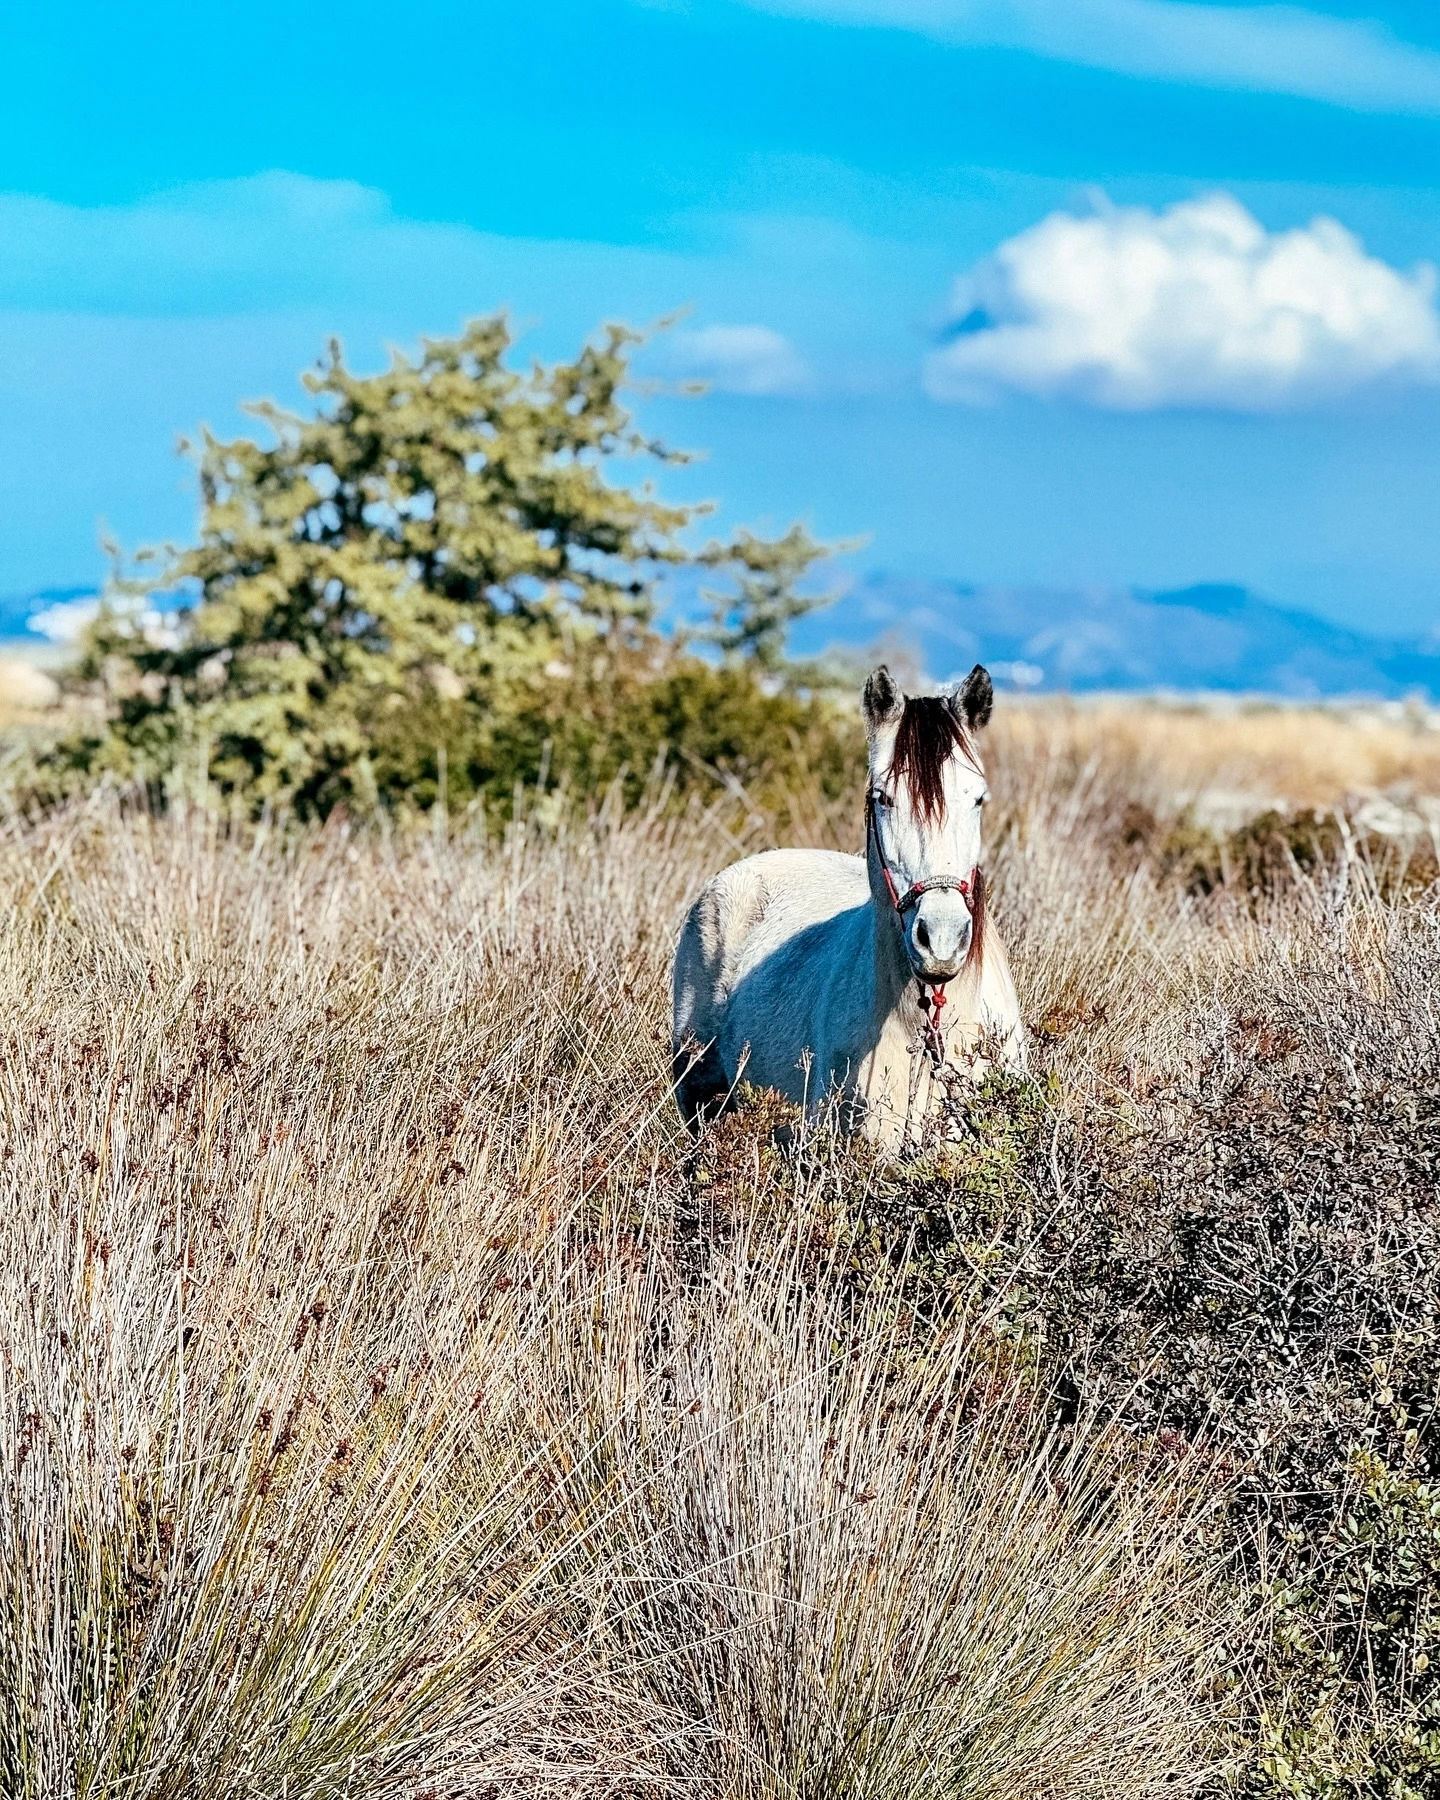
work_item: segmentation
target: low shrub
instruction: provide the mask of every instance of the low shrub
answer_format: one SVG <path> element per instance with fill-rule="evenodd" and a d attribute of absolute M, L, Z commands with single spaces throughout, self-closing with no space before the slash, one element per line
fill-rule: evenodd
<path fill-rule="evenodd" d="M 1268 807 L 1227 833 L 1198 825 L 1188 811 L 1162 821 L 1147 806 L 1128 805 L 1116 841 L 1118 859 L 1128 867 L 1144 863 L 1191 895 L 1205 896 L 1226 888 L 1256 901 L 1277 895 L 1300 881 L 1318 879 L 1351 861 L 1369 869 L 1380 892 L 1388 897 L 1418 894 L 1440 878 L 1440 861 L 1431 838 L 1396 839 L 1353 827 L 1340 812 L 1303 809 L 1291 813 Z"/>
<path fill-rule="evenodd" d="M 1236 1784 L 1248 1793 L 1320 1800 L 1411 1800 L 1440 1791 L 1440 1070 L 1433 995 L 1434 925 L 1422 916 L 1408 943 L 1391 944 L 1394 983 L 1377 999 L 1342 970 L 1307 970 L 1284 990 L 1251 992 L 1244 1011 L 1197 1017 L 1194 1068 L 1185 1078 L 1117 1068 L 1085 1084 L 991 1082 L 953 1107 L 950 1140 L 865 1197 L 871 1232 L 921 1258 L 920 1283 L 931 1308 L 986 1306 L 1028 1347 L 1062 1421 L 1082 1407 L 1117 1407 L 1142 1441 L 1200 1446 L 1231 1496 L 1218 1551 L 1232 1559 L 1243 1622 L 1232 1658 Z"/>
<path fill-rule="evenodd" d="M 676 795 L 713 794 L 728 780 L 759 806 L 811 788 L 832 802 L 857 787 L 865 756 L 860 722 L 824 699 L 766 685 L 749 665 L 717 665 L 676 653 L 659 669 L 636 675 L 598 669 L 586 675 L 540 678 L 488 708 L 460 699 L 417 705 L 382 721 L 372 742 L 371 761 L 377 792 L 387 806 L 426 810 L 442 797 L 452 809 L 479 801 L 492 816 L 508 816 L 516 789 L 559 784 L 578 794 L 602 793 L 618 781 L 627 804 L 636 803 L 660 770 Z"/>

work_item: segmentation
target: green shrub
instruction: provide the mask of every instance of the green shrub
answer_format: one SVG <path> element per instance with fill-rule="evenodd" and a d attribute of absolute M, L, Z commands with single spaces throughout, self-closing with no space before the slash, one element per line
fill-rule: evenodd
<path fill-rule="evenodd" d="M 440 798 L 440 768 L 445 770 L 445 801 L 454 808 L 481 798 L 492 811 L 508 811 L 516 786 L 563 783 L 574 793 L 595 795 L 619 780 L 627 803 L 636 803 L 658 765 L 663 765 L 677 793 L 716 791 L 719 777 L 734 777 L 755 799 L 780 798 L 800 784 L 814 784 L 826 799 L 840 798 L 860 780 L 865 750 L 859 722 L 821 698 L 767 689 L 749 666 L 717 666 L 676 653 L 660 672 L 606 679 L 606 672 L 542 679 L 511 695 L 504 707 L 488 711 L 464 700 L 439 701 L 398 712 L 376 729 L 370 762 L 377 791 L 385 802 L 427 808 Z"/>
<path fill-rule="evenodd" d="M 1255 1794 L 1296 1796 L 1296 1800 L 1425 1800 L 1440 1788 L 1440 1681 L 1431 1659 L 1440 1660 L 1440 1487 L 1392 1465 L 1378 1453 L 1356 1448 L 1333 1508 L 1310 1542 L 1293 1526 L 1276 1573 L 1262 1592 L 1273 1628 L 1256 1707 L 1256 1747 L 1246 1786 Z M 1367 1691 L 1367 1704 L 1355 1706 L 1356 1677 Z M 1408 1462 L 1419 1448 L 1412 1439 L 1399 1453 Z"/>

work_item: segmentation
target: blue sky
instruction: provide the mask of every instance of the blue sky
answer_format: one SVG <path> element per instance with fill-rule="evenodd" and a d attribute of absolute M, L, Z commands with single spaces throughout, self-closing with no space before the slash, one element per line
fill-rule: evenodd
<path fill-rule="evenodd" d="M 709 377 L 706 399 L 643 398 L 644 421 L 710 455 L 668 483 L 672 492 L 715 497 L 725 521 L 869 538 L 855 566 L 987 582 L 1168 586 L 1224 580 L 1373 629 L 1422 632 L 1440 625 L 1440 329 L 1428 262 L 1440 259 L 1440 10 L 1416 0 L 1324 8 L 1100 0 L 568 0 L 307 9 L 151 0 L 144 9 L 28 8 L 9 22 L 7 101 L 0 132 L 0 596 L 97 578 L 99 521 L 128 545 L 192 529 L 194 489 L 174 441 L 201 421 L 232 432 L 244 397 L 296 398 L 296 374 L 337 331 L 357 364 L 506 304 L 539 354 L 566 354 L 603 317 L 640 322 L 689 309 L 647 362 L 654 375 Z"/>

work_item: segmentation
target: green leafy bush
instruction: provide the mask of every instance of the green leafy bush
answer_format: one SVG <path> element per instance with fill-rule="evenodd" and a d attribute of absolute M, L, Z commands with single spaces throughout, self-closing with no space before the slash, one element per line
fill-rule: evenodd
<path fill-rule="evenodd" d="M 606 679 L 607 671 L 536 681 L 492 713 L 462 701 L 434 701 L 384 720 L 374 734 L 370 755 L 377 790 L 424 809 L 439 799 L 443 765 L 446 803 L 457 807 L 481 797 L 503 812 L 515 786 L 563 782 L 574 794 L 591 795 L 619 780 L 628 803 L 637 801 L 658 764 L 664 764 L 676 791 L 715 792 L 718 778 L 733 777 L 754 800 L 784 804 L 787 795 L 810 783 L 828 800 L 854 789 L 863 769 L 864 743 L 858 720 L 819 697 L 765 689 L 749 666 L 717 666 L 677 653 L 657 672 Z"/>

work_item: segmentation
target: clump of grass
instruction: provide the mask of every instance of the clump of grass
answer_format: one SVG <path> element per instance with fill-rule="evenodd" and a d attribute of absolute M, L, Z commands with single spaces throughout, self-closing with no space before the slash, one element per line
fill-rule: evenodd
<path fill-rule="evenodd" d="M 700 1306 L 654 1309 L 669 1341 L 653 1382 L 610 1380 L 598 1393 L 592 1365 L 570 1369 L 581 1445 L 565 1459 L 588 1500 L 598 1462 L 613 1482 L 613 1539 L 602 1565 L 589 1560 L 576 1584 L 597 1597 L 592 1630 L 622 1650 L 653 1702 L 676 1710 L 668 1772 L 718 1796 L 1153 1794 L 1192 1789 L 1207 1764 L 1201 1670 L 1214 1619 L 1196 1554 L 1200 1537 L 1193 1469 L 1135 1470 L 1133 1448 L 1097 1429 L 1058 1439 L 1031 1389 L 981 1331 L 917 1332 L 883 1286 L 864 1294 L 772 1255 L 724 1259 L 707 1277 Z"/>

